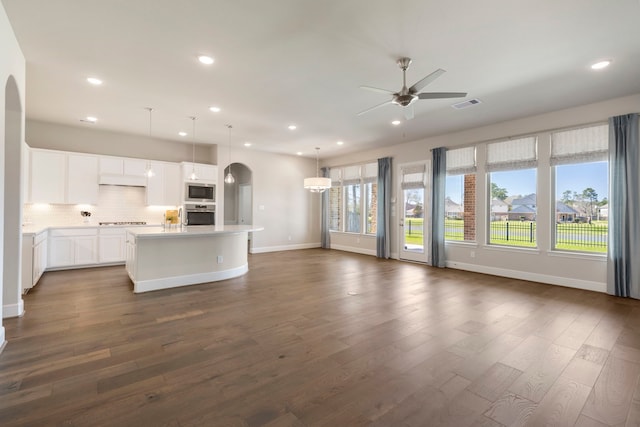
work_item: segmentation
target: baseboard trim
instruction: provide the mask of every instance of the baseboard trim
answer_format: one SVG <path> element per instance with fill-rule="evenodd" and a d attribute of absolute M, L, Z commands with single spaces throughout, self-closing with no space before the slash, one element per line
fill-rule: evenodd
<path fill-rule="evenodd" d="M 69 270 L 76 269 L 80 269 L 100 267 L 104 267 L 121 265 L 125 265 L 125 261 L 117 261 L 115 262 L 111 262 L 92 264 L 74 265 L 64 266 L 52 267 L 48 267 L 44 272 L 53 271 Z"/>
<path fill-rule="evenodd" d="M 21 298 L 17 304 L 11 304 L 3 305 L 3 313 L 2 311 L 3 318 L 10 318 L 19 317 L 24 314 L 24 302 Z"/>
<path fill-rule="evenodd" d="M 322 244 L 318 243 L 311 243 L 297 244 L 277 246 L 251 248 L 250 253 L 253 254 L 265 253 L 274 252 L 294 250 L 305 249 L 320 248 Z"/>
<path fill-rule="evenodd" d="M 374 250 L 366 249 L 355 247 L 340 245 L 336 245 L 332 244 L 331 249 L 339 250 L 349 252 L 358 253 L 360 254 L 376 256 L 376 251 Z"/>
<path fill-rule="evenodd" d="M 536 273 L 513 270 L 466 263 L 447 261 L 445 266 L 448 268 L 456 269 L 517 279 L 543 283 L 604 293 L 606 293 L 606 283 L 569 278 Z"/>
<path fill-rule="evenodd" d="M 222 271 L 170 277 L 166 278 L 137 281 L 133 280 L 134 284 L 134 293 L 139 293 L 172 288 L 199 284 L 224 280 L 240 276 L 248 272 L 248 263 L 239 267 Z"/>

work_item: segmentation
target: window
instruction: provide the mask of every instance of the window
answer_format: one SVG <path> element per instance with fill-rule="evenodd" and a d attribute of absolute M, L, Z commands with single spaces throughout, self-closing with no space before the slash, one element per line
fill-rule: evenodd
<path fill-rule="evenodd" d="M 475 147 L 466 147 L 447 151 L 446 165 L 447 171 L 445 205 L 445 241 L 475 241 L 475 205 L 476 171 Z"/>
<path fill-rule="evenodd" d="M 329 191 L 329 231 L 342 231 L 342 212 L 341 205 L 342 197 L 341 174 L 341 168 L 332 169 L 328 172 L 332 182 L 332 186 Z"/>
<path fill-rule="evenodd" d="M 329 195 L 330 211 L 330 230 L 364 234 L 375 234 L 377 229 L 377 162 L 368 164 L 347 166 L 342 168 L 332 168 L 329 173 L 333 183 Z"/>
<path fill-rule="evenodd" d="M 487 170 L 489 178 L 489 230 L 488 235 L 490 244 L 524 247 L 536 247 L 536 226 L 537 208 L 536 191 L 537 145 L 535 136 L 487 144 Z"/>
<path fill-rule="evenodd" d="M 608 125 L 604 124 L 552 133 L 551 146 L 551 163 L 555 177 L 554 248 L 559 250 L 581 252 L 607 253 L 608 231 Z"/>

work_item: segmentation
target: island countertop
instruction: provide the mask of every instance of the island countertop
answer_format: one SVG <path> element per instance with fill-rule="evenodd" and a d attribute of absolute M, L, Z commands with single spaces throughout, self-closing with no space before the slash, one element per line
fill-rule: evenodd
<path fill-rule="evenodd" d="M 251 225 L 227 225 L 205 226 L 174 226 L 167 228 L 161 226 L 133 228 L 127 228 L 127 232 L 138 238 L 190 237 L 203 236 L 207 236 L 223 234 L 229 234 L 260 231 L 265 228 L 261 226 Z"/>

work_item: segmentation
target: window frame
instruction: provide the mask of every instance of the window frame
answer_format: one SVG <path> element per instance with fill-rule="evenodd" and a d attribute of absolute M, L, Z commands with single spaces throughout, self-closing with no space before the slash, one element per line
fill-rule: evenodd
<path fill-rule="evenodd" d="M 367 184 L 371 184 L 372 190 L 375 189 L 377 196 L 377 163 L 366 162 L 334 168 L 330 168 L 333 177 L 338 177 L 335 181 L 332 177 L 332 188 L 336 187 L 340 187 L 338 206 L 339 229 L 329 229 L 330 232 L 375 237 L 377 231 L 368 232 L 369 226 L 368 218 L 370 211 L 368 204 Z M 347 230 L 348 226 L 347 221 L 347 205 L 346 188 L 353 185 L 359 186 L 359 199 L 358 203 L 359 213 L 359 231 L 353 231 Z M 357 178 L 354 176 L 355 168 L 358 168 Z M 333 215 L 330 208 L 330 216 Z M 375 176 L 372 174 L 375 170 Z"/>

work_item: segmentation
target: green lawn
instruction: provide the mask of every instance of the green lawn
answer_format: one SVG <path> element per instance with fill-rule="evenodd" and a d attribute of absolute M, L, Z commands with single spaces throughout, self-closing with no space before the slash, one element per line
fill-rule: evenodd
<path fill-rule="evenodd" d="M 535 240 L 536 236 L 536 223 L 531 223 L 532 230 L 527 229 L 520 232 L 514 231 L 510 240 L 504 238 L 506 223 L 502 222 L 491 222 L 491 244 L 498 245 L 536 248 L 537 244 Z M 565 233 L 573 236 L 577 241 L 587 236 L 602 241 L 608 232 L 608 225 L 606 221 L 592 221 L 592 223 L 567 223 L 557 224 L 557 231 L 559 238 Z M 423 218 L 407 218 L 405 229 L 405 243 L 409 244 L 422 245 L 424 237 L 422 233 Z M 602 253 L 607 253 L 606 241 L 603 245 L 590 245 L 575 243 L 558 243 L 556 249 L 560 250 Z M 445 239 L 452 241 L 464 241 L 462 220 L 445 219 Z M 512 231 L 520 226 L 529 227 L 529 222 L 509 221 Z M 533 241 L 529 241 L 531 230 L 533 234 Z M 411 224 L 411 233 L 408 225 L 409 220 Z"/>

